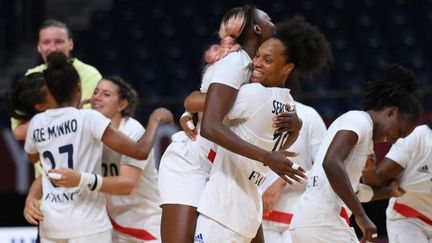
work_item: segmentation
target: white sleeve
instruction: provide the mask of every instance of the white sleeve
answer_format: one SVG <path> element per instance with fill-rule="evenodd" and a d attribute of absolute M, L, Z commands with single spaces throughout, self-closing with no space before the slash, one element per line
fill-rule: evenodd
<path fill-rule="evenodd" d="M 235 89 L 239 90 L 241 85 L 249 81 L 250 77 L 250 63 L 241 62 L 241 58 L 239 58 L 240 52 L 233 52 L 223 58 L 217 62 L 213 64 L 214 65 L 213 77 L 211 83 L 220 83 L 231 87 Z"/>
<path fill-rule="evenodd" d="M 87 110 L 82 110 L 86 112 L 85 116 L 83 120 L 83 127 L 96 139 L 100 141 L 105 131 L 110 124 L 111 120 L 105 117 L 105 116 L 98 112 L 94 110 L 86 109 Z"/>
<path fill-rule="evenodd" d="M 345 130 L 355 132 L 358 137 L 357 144 L 364 139 L 367 135 L 369 131 L 370 126 L 370 122 L 363 116 L 359 116 L 352 113 L 351 115 L 347 115 L 342 118 L 343 119 L 340 123 L 340 125 L 338 129 L 338 131 Z"/>
<path fill-rule="evenodd" d="M 33 118 L 29 123 L 28 129 L 27 132 L 25 141 L 24 150 L 29 154 L 37 154 L 38 152 L 36 146 L 36 145 L 32 136 L 31 132 L 33 129 L 34 122 L 31 122 L 35 120 Z"/>
<path fill-rule="evenodd" d="M 122 132 L 134 141 L 137 142 L 143 135 L 145 131 L 144 127 L 137 121 L 135 119 L 131 118 L 126 118 L 128 119 L 123 127 L 120 128 L 121 133 Z M 120 165 L 130 165 L 138 168 L 143 170 L 147 164 L 148 160 L 138 160 L 125 155 L 122 155 L 120 159 Z"/>
<path fill-rule="evenodd" d="M 393 144 L 391 148 L 385 157 L 386 157 L 394 161 L 401 166 L 401 167 L 406 168 L 408 164 L 411 159 L 411 156 L 415 154 L 415 150 L 422 146 L 422 144 L 419 144 L 419 140 L 420 142 L 419 136 L 421 136 L 421 134 L 420 130 L 416 128 L 412 133 L 405 138 L 401 138 L 397 140 L 395 144 Z"/>
<path fill-rule="evenodd" d="M 257 109 L 261 103 L 265 101 L 261 98 L 265 97 L 262 92 L 265 88 L 263 86 L 256 84 L 246 84 L 241 87 L 239 92 L 233 105 L 228 113 L 226 117 L 231 120 L 238 119 L 246 119 L 250 117 L 250 116 L 254 114 L 253 110 Z"/>
<path fill-rule="evenodd" d="M 309 130 L 308 132 L 310 136 L 310 151 L 312 158 L 313 159 L 314 159 L 327 130 L 326 126 L 324 122 L 321 117 L 316 110 L 312 109 L 312 111 L 310 114 L 308 122 L 309 122 L 308 126 Z"/>

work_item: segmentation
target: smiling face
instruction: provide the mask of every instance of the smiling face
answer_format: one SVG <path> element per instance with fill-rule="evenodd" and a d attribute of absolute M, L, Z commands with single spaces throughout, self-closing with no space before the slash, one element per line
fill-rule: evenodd
<path fill-rule="evenodd" d="M 55 26 L 52 26 L 41 29 L 39 33 L 39 39 L 37 49 L 44 61 L 46 62 L 48 55 L 52 52 L 56 51 L 61 52 L 67 56 L 69 56 L 70 52 L 73 48 L 73 41 L 70 37 L 67 30 L 63 28 Z"/>
<path fill-rule="evenodd" d="M 253 71 L 251 77 L 251 82 L 260 83 L 264 86 L 269 87 L 283 87 L 284 84 L 292 70 L 293 70 L 294 64 L 290 63 L 287 63 L 287 59 L 285 55 L 285 47 L 283 43 L 279 40 L 275 38 L 270 38 L 261 44 L 257 51 L 255 56 L 253 59 Z"/>
<path fill-rule="evenodd" d="M 112 119 L 116 116 L 121 116 L 121 111 L 127 107 L 128 103 L 126 99 L 120 99 L 119 92 L 119 87 L 111 81 L 105 80 L 104 79 L 100 81 L 95 89 L 93 94 L 91 98 L 91 105 L 92 109 L 97 110 L 108 118 Z"/>

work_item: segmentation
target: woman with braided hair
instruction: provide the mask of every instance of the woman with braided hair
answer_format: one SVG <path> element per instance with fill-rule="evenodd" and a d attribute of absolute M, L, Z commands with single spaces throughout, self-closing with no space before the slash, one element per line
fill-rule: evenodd
<path fill-rule="evenodd" d="M 373 222 L 369 219 L 354 192 L 357 188 L 368 156 L 373 153 L 373 142 L 385 142 L 394 143 L 399 138 L 404 138 L 412 132 L 421 115 L 421 106 L 415 92 L 417 86 L 414 75 L 400 65 L 392 64 L 384 67 L 382 79 L 365 83 L 366 95 L 364 101 L 364 111 L 350 111 L 337 118 L 330 126 L 322 142 L 315 158 L 315 162 L 310 171 L 307 187 L 299 202 L 290 225 L 290 231 L 293 242 L 359 242 L 353 229 L 349 227 L 349 215 L 354 214 L 356 222 L 363 234 L 360 242 L 375 242 L 377 235 L 377 229 Z"/>
<path fill-rule="evenodd" d="M 427 243 L 431 241 L 432 237 L 432 195 L 431 191 L 432 185 L 432 175 L 430 171 L 432 167 L 432 119 L 425 124 L 417 126 L 411 134 L 405 138 L 399 140 L 394 144 L 381 162 L 376 166 L 372 163 L 363 170 L 363 180 L 371 186 L 379 186 L 386 185 L 394 179 L 398 180 L 402 189 L 406 192 L 400 197 L 391 197 L 386 211 L 387 221 L 387 232 L 390 243 L 405 242 L 412 242 Z"/>

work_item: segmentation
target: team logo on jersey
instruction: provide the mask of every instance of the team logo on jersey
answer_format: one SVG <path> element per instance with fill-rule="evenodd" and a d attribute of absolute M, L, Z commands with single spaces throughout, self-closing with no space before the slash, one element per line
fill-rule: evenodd
<path fill-rule="evenodd" d="M 307 186 L 308 188 L 313 187 L 317 187 L 318 185 L 318 176 L 314 176 L 310 177 L 307 181 Z"/>
<path fill-rule="evenodd" d="M 194 242 L 200 243 L 204 243 L 204 241 L 203 237 L 201 233 L 197 234 L 194 238 Z"/>
<path fill-rule="evenodd" d="M 44 201 L 48 201 L 54 203 L 61 203 L 70 202 L 74 201 L 81 196 L 80 191 L 78 190 L 70 192 L 65 192 L 59 193 L 49 192 L 45 193 L 44 197 Z"/>
<path fill-rule="evenodd" d="M 419 172 L 425 173 L 429 174 L 429 170 L 427 165 L 425 165 L 420 167 L 416 170 Z"/>
<path fill-rule="evenodd" d="M 261 175 L 259 172 L 253 171 L 252 172 L 248 178 L 248 180 L 252 181 L 255 184 L 259 186 L 261 186 L 264 181 L 265 181 L 266 177 L 266 176 Z"/>

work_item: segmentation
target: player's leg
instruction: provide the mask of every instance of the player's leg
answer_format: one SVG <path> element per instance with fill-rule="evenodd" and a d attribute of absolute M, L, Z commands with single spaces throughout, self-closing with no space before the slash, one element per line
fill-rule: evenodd
<path fill-rule="evenodd" d="M 258 229 L 256 236 L 252 239 L 251 243 L 263 243 L 267 242 L 265 241 L 265 236 L 263 230 L 263 228 L 262 223 Z M 268 242 L 272 242 L 273 241 L 266 241 Z"/>
<path fill-rule="evenodd" d="M 196 221 L 198 216 L 197 208 L 190 206 L 178 204 L 161 204 L 162 209 L 161 230 L 161 236 L 162 242 L 167 243 L 190 243 L 193 239 L 196 225 Z"/>
<path fill-rule="evenodd" d="M 162 212 L 161 229 L 161 238 L 163 243 L 190 243 L 193 239 L 198 214 L 197 209 L 198 204 L 206 183 L 210 169 L 210 165 L 202 164 L 202 159 L 197 151 L 190 148 L 188 143 L 172 142 L 167 149 L 162 158 L 159 170 L 159 179 L 158 181 Z"/>

